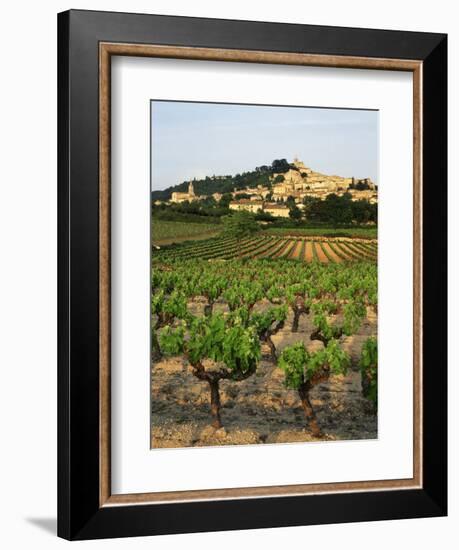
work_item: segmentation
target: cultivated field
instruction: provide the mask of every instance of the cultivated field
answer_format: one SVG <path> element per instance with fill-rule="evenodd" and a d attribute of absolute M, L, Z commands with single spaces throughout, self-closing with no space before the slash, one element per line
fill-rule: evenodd
<path fill-rule="evenodd" d="M 189 240 L 207 239 L 216 235 L 220 232 L 221 228 L 218 224 L 193 223 L 159 220 L 153 220 L 151 225 L 152 237 L 152 243 L 155 245 L 169 245 L 174 243 L 178 243 Z"/>
<path fill-rule="evenodd" d="M 339 238 L 319 237 L 283 236 L 267 235 L 263 233 L 241 239 L 230 237 L 215 238 L 199 242 L 188 242 L 176 247 L 168 247 L 154 253 L 158 262 L 184 258 L 214 259 L 253 258 L 281 258 L 307 262 L 317 261 L 323 263 L 339 263 L 363 260 L 376 262 L 377 258 L 377 240 L 341 237 Z"/>
<path fill-rule="evenodd" d="M 200 242 L 186 243 L 152 251 L 152 448 L 376 438 L 377 434 L 376 397 L 377 277 L 377 241 L 360 239 L 279 237 L 262 233 L 241 239 L 219 237 Z"/>
<path fill-rule="evenodd" d="M 317 236 L 338 237 L 346 237 L 368 239 L 377 239 L 377 227 L 373 226 L 341 227 L 336 228 L 330 227 L 324 227 L 318 226 L 316 227 L 300 227 L 296 228 L 278 227 L 270 227 L 265 230 L 268 234 L 283 236 L 288 236 L 313 237 Z"/>

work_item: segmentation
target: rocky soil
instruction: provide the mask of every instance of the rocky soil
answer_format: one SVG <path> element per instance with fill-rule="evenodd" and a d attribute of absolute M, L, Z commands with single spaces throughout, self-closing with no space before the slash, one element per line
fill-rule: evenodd
<path fill-rule="evenodd" d="M 248 444 L 268 444 L 288 442 L 318 441 L 308 429 L 296 390 L 286 389 L 283 384 L 284 373 L 270 361 L 268 347 L 262 346 L 263 358 L 255 375 L 241 382 L 222 381 L 220 385 L 222 408 L 221 412 L 223 428 L 216 430 L 210 426 L 210 400 L 208 384 L 194 377 L 191 369 L 182 358 L 168 358 L 152 365 L 152 419 L 151 448 L 171 448 L 197 446 Z M 315 387 L 311 393 L 312 403 L 324 435 L 321 440 L 356 440 L 377 438 L 377 419 L 370 404 L 361 394 L 361 381 L 357 366 L 363 341 L 369 336 L 377 333 L 376 315 L 369 309 L 367 317 L 358 334 L 341 340 L 344 349 L 352 356 L 352 366 L 347 375 L 333 376 L 326 382 Z M 283 330 L 273 337 L 279 354 L 286 345 L 302 339 L 311 351 L 320 347 L 323 343 L 309 340 L 312 327 L 308 318 L 304 316 L 300 319 L 299 332 L 291 333 L 291 315 Z"/>

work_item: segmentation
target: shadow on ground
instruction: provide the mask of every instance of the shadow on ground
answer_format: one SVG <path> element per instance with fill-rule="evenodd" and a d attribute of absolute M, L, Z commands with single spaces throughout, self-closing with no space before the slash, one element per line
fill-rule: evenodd
<path fill-rule="evenodd" d="M 38 518 L 24 518 L 27 522 L 44 531 L 55 536 L 57 532 L 57 519 L 54 517 L 42 518 L 36 517 Z"/>

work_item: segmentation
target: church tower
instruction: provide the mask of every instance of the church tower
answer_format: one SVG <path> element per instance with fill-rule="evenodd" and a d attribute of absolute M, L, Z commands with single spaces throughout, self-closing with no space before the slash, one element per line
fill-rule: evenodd
<path fill-rule="evenodd" d="M 193 184 L 190 180 L 188 191 L 188 194 L 193 197 L 195 196 Z"/>

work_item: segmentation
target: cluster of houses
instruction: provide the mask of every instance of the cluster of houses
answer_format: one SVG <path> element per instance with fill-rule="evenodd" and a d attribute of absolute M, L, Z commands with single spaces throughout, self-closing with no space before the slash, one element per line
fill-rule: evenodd
<path fill-rule="evenodd" d="M 262 211 L 275 217 L 289 217 L 290 208 L 286 204 L 255 199 L 242 199 L 231 201 L 228 206 L 232 210 L 243 210 L 255 213 Z M 300 208 L 303 205 L 299 204 Z"/>
<path fill-rule="evenodd" d="M 332 192 L 338 195 L 350 193 L 353 200 L 365 199 L 372 203 L 377 203 L 378 199 L 377 186 L 369 179 L 346 178 L 334 175 L 329 176 L 315 171 L 305 166 L 303 162 L 295 158 L 290 169 L 286 172 L 272 175 L 270 187 L 260 185 L 255 188 L 248 188 L 232 192 L 233 199 L 229 204 L 230 210 L 243 210 L 255 213 L 262 211 L 276 217 L 289 217 L 289 208 L 285 203 L 290 196 L 300 209 L 303 205 L 303 199 L 308 196 L 323 199 Z M 208 197 L 196 195 L 191 181 L 187 192 L 172 192 L 171 203 L 200 200 Z M 215 192 L 212 197 L 219 201 L 222 195 Z"/>

